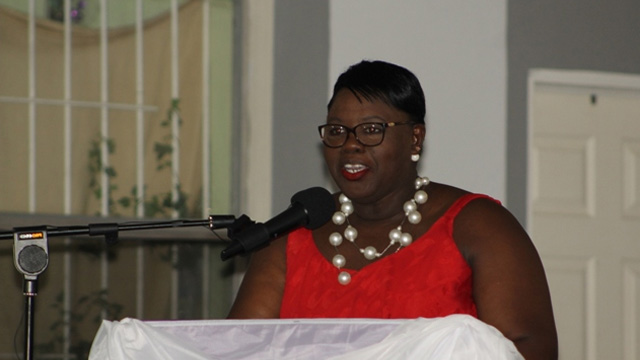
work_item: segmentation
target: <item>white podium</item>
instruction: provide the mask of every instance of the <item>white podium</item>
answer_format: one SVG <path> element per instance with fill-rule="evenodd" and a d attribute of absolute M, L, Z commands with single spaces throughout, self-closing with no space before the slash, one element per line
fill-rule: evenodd
<path fill-rule="evenodd" d="M 349 360 L 380 359 L 456 359 L 519 360 L 523 359 L 513 344 L 496 329 L 466 315 L 453 315 L 444 318 L 404 320 L 351 319 L 250 320 L 145 321 L 128 318 L 118 322 L 104 321 L 94 339 L 89 359 L 132 360 L 170 359 L 193 360 L 216 359 L 318 359 Z"/>

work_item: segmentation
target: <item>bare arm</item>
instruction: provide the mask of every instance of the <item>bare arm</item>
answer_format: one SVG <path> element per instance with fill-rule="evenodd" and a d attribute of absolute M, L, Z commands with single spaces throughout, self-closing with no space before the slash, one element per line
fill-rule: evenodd
<path fill-rule="evenodd" d="M 473 292 L 479 319 L 495 327 L 514 343 L 523 356 L 528 360 L 543 359 L 557 359 L 558 353 L 557 336 L 547 281 L 539 255 L 529 237 L 514 217 L 504 207 L 485 199 L 472 201 L 459 215 L 454 226 L 454 238 L 473 271 Z"/>
<path fill-rule="evenodd" d="M 241 319 L 278 318 L 284 290 L 286 269 L 286 236 L 276 240 L 266 247 L 252 254 L 247 271 L 234 303 L 227 318 Z"/>

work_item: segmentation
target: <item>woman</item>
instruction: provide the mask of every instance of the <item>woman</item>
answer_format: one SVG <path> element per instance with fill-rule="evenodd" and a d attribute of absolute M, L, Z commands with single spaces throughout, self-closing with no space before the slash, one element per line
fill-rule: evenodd
<path fill-rule="evenodd" d="M 379 61 L 364 61 L 351 67 L 337 79 L 328 108 L 326 124 L 319 127 L 328 169 L 340 191 L 335 197 L 338 210 L 332 220 L 317 230 L 298 229 L 253 255 L 246 275 L 230 314 L 229 318 L 276 318 L 335 317 L 393 318 L 440 317 L 452 314 L 469 314 L 495 327 L 511 340 L 526 359 L 557 359 L 557 338 L 548 288 L 542 264 L 532 242 L 514 217 L 494 199 L 450 186 L 433 182 L 417 174 L 417 165 L 425 137 L 425 100 L 419 81 L 410 71 L 395 65 Z"/>

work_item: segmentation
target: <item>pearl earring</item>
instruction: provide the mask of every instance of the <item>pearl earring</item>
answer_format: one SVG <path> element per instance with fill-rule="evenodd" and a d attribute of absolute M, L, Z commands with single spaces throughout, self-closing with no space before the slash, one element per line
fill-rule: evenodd
<path fill-rule="evenodd" d="M 420 158 L 420 155 L 418 154 L 412 154 L 411 156 L 411 160 L 414 162 L 418 162 Z"/>

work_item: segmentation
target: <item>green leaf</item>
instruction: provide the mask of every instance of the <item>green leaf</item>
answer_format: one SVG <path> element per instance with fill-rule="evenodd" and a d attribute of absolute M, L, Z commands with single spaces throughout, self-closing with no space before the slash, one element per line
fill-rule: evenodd
<path fill-rule="evenodd" d="M 129 197 L 121 197 L 118 201 L 119 204 L 123 207 L 127 208 L 131 206 L 132 202 L 131 198 Z"/>
<path fill-rule="evenodd" d="M 117 175 L 117 174 L 114 168 L 110 166 L 104 168 L 104 172 L 110 177 L 116 177 Z"/>
<path fill-rule="evenodd" d="M 108 152 L 109 154 L 113 154 L 115 151 L 116 145 L 114 140 L 110 138 L 107 138 L 106 141 Z"/>
<path fill-rule="evenodd" d="M 156 154 L 156 160 L 160 160 L 164 158 L 165 156 L 170 155 L 173 153 L 173 147 L 170 145 L 156 142 L 154 145 L 154 151 Z"/>

